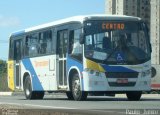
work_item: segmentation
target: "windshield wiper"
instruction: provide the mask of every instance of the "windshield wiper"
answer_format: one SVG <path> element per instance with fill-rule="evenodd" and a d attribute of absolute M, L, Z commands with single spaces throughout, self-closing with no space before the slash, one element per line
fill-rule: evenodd
<path fill-rule="evenodd" d="M 115 50 L 116 52 L 119 47 L 119 45 L 114 49 L 113 50 L 109 55 L 110 56 L 107 56 L 106 60 L 103 61 L 108 61 L 108 60 L 115 52 Z"/>

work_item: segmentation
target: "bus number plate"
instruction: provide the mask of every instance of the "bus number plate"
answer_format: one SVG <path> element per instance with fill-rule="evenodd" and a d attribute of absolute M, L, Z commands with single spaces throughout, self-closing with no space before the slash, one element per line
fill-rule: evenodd
<path fill-rule="evenodd" d="M 117 83 L 122 83 L 123 84 L 128 83 L 128 79 L 117 79 Z"/>

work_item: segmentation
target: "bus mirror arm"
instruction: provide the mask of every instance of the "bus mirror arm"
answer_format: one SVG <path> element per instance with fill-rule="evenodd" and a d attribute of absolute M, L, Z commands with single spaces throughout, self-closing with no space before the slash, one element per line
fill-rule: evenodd
<path fill-rule="evenodd" d="M 149 47 L 150 45 L 150 50 L 152 53 L 152 46 L 150 42 Z"/>
<path fill-rule="evenodd" d="M 84 44 L 84 34 L 82 33 L 81 32 L 79 42 L 80 44 Z"/>

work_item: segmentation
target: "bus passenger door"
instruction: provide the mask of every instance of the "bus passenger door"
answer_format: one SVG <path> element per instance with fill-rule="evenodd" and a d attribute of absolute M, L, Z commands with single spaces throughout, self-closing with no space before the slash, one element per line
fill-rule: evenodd
<path fill-rule="evenodd" d="M 59 57 L 57 61 L 58 61 L 58 73 L 57 71 L 58 75 L 58 88 L 63 89 L 65 89 L 67 85 L 66 70 L 66 60 L 67 46 L 68 36 L 68 32 L 67 30 L 63 30 L 58 32 L 57 46 L 57 50 Z"/>
<path fill-rule="evenodd" d="M 15 40 L 14 43 L 14 59 L 15 61 L 14 66 L 15 70 L 14 68 L 15 83 L 15 87 L 19 89 L 21 86 L 21 81 L 20 83 L 21 79 L 21 70 L 20 72 L 21 68 L 20 69 L 21 65 L 20 67 L 21 60 L 22 54 L 21 56 L 22 52 L 22 41 L 20 38 L 19 40 Z"/>

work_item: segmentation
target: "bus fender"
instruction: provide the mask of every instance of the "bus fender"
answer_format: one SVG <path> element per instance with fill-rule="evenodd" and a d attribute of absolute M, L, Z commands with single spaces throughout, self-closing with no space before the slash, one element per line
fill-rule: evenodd
<path fill-rule="evenodd" d="M 71 89 L 71 82 L 72 78 L 75 73 L 78 73 L 79 77 L 81 76 L 80 70 L 77 68 L 79 67 L 73 66 L 69 69 L 68 74 L 68 79 L 67 80 L 69 89 L 68 87 L 69 92 Z M 81 82 L 81 77 L 80 80 Z"/>
<path fill-rule="evenodd" d="M 31 75 L 29 71 L 26 71 L 23 75 L 23 80 L 22 84 L 23 82 L 22 86 L 23 86 L 22 90 L 24 90 L 24 82 L 26 77 L 29 76 L 32 84 L 32 79 Z M 33 90 L 33 87 L 32 88 Z"/>

